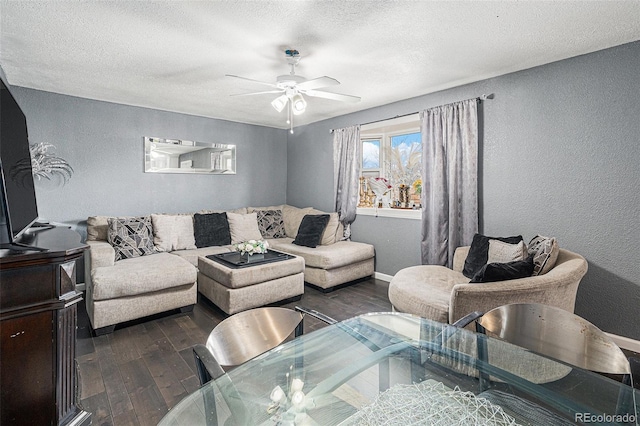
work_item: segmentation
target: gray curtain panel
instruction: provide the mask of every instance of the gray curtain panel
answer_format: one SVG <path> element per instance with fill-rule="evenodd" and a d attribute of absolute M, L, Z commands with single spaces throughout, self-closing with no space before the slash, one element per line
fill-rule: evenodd
<path fill-rule="evenodd" d="M 471 244 L 474 235 L 478 230 L 478 149 L 477 98 L 428 109 L 420 113 L 423 149 L 422 230 L 421 251 L 422 263 L 452 266 L 454 252 L 457 247 Z"/>
<path fill-rule="evenodd" d="M 360 126 L 358 125 L 346 128 L 333 130 L 334 177 L 335 210 L 339 215 L 339 220 L 344 224 L 344 235 L 342 239 L 349 239 L 351 234 L 350 225 L 355 219 L 359 193 L 359 178 L 362 154 L 362 145 L 360 141 Z"/>

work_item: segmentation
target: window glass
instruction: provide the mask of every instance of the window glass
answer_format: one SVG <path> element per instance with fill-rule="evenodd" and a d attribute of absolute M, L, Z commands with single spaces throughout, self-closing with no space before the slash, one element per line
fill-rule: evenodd
<path fill-rule="evenodd" d="M 380 169 L 380 140 L 368 139 L 370 140 L 363 140 L 363 150 L 362 167 L 364 170 L 375 169 Z"/>
<path fill-rule="evenodd" d="M 388 161 L 388 174 L 393 183 L 397 185 L 401 184 L 412 185 L 415 180 L 421 178 L 421 163 L 422 153 L 421 134 L 418 132 L 413 133 L 391 136 L 390 150 L 386 160 Z"/>

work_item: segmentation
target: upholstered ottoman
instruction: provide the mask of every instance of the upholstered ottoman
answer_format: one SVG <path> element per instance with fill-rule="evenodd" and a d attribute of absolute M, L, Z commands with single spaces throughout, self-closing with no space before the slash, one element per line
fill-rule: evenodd
<path fill-rule="evenodd" d="M 267 263 L 236 269 L 201 255 L 198 259 L 198 291 L 226 313 L 230 315 L 245 310 L 301 296 L 304 292 L 304 271 L 305 263 L 303 257 L 297 256 L 282 261 Z"/>

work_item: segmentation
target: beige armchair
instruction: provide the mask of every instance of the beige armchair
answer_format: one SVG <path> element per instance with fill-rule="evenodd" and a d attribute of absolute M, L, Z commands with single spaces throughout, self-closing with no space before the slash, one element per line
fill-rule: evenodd
<path fill-rule="evenodd" d="M 451 324 L 468 314 L 475 311 L 486 312 L 499 306 L 516 303 L 538 303 L 557 307 L 570 312 L 574 311 L 577 288 L 588 267 L 585 258 L 575 253 L 561 249 L 554 267 L 547 274 L 518 279 L 486 283 L 469 283 L 469 279 L 462 274 L 465 260 L 469 251 L 469 246 L 457 248 L 454 256 L 453 269 L 434 265 L 423 265 L 410 267 L 400 270 L 391 281 L 389 288 L 389 298 L 395 310 L 413 314 L 440 322 Z"/>

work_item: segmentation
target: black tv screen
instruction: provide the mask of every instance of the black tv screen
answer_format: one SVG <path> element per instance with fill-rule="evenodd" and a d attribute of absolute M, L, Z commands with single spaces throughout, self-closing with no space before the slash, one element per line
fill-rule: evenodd
<path fill-rule="evenodd" d="M 0 187 L 3 205 L 0 212 L 4 214 L 0 221 L 4 220 L 10 241 L 16 241 L 38 218 L 37 204 L 32 170 L 26 119 L 20 107 L 4 82 L 0 78 L 0 164 L 2 183 Z"/>

